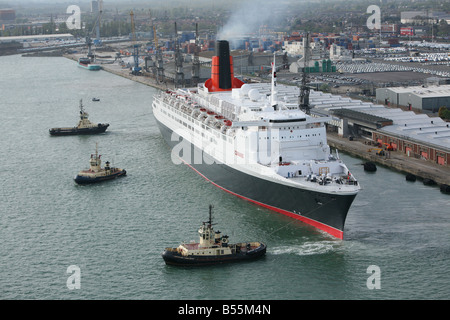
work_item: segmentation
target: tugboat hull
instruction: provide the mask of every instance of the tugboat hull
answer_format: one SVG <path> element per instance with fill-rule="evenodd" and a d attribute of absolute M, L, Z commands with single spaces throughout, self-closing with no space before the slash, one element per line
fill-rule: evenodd
<path fill-rule="evenodd" d="M 186 266 L 201 266 L 212 265 L 236 262 L 245 261 L 250 261 L 255 260 L 264 256 L 266 252 L 266 245 L 260 242 L 260 246 L 254 249 L 247 251 L 241 251 L 237 253 L 225 255 L 212 255 L 208 256 L 202 255 L 193 255 L 183 256 L 181 253 L 177 252 L 176 248 L 168 248 L 163 252 L 162 256 L 164 260 L 167 265 Z"/>
<path fill-rule="evenodd" d="M 69 128 L 53 128 L 49 130 L 50 135 L 56 136 L 73 135 L 82 135 L 95 134 L 104 133 L 108 127 L 110 125 L 108 124 L 98 124 L 98 126 L 97 127 L 87 128 L 79 128 L 75 127 Z"/>
<path fill-rule="evenodd" d="M 124 169 L 119 169 L 119 170 L 115 172 L 108 175 L 105 175 L 94 177 L 85 176 L 78 174 L 74 179 L 77 184 L 91 184 L 114 179 L 121 176 L 125 176 L 126 174 L 126 170 Z"/>

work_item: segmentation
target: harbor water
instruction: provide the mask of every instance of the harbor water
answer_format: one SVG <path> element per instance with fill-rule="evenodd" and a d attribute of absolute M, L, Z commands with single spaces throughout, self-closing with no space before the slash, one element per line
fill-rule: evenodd
<path fill-rule="evenodd" d="M 0 57 L 1 83 L 0 87 L 1 135 L 0 268 L 0 299 L 89 299 L 214 300 L 218 299 L 271 300 L 325 299 L 450 299 L 450 196 L 440 192 L 438 187 L 424 186 L 420 181 L 407 182 L 403 174 L 381 167 L 374 173 L 364 172 L 361 159 L 339 153 L 363 187 L 349 211 L 343 240 L 338 240 L 303 223 L 242 200 L 215 187 L 185 165 L 173 164 L 170 151 L 161 136 L 151 111 L 151 102 L 156 89 L 103 71 L 93 72 L 78 68 L 75 62 L 64 58 L 27 58 L 17 55 Z M 214 205 L 215 228 L 230 236 L 230 242 L 261 241 L 268 245 L 266 257 L 254 262 L 198 268 L 182 268 L 165 265 L 161 255 L 164 248 L 177 246 L 181 241 L 198 240 L 197 229 L 208 218 L 208 204 Z M 96 142 L 103 161 L 127 170 L 126 177 L 96 185 L 78 186 L 73 179 L 77 172 L 88 167 L 90 155 L 95 152 Z M 53 127 L 74 126 L 78 121 L 80 98 L 92 122 L 110 123 L 110 128 L 102 135 L 54 137 L 47 131 Z"/>

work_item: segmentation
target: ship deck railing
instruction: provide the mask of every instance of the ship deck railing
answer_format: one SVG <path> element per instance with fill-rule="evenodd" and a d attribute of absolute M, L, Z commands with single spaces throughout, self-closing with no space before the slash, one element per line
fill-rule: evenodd
<path fill-rule="evenodd" d="M 358 182 L 352 177 L 348 177 L 350 176 L 339 174 L 335 174 L 337 175 L 334 175 L 330 178 L 317 177 L 313 178 L 313 179 L 308 176 L 295 176 L 287 177 L 285 178 L 289 179 L 303 183 L 305 182 L 310 183 L 315 185 L 326 186 L 349 186 L 358 185 Z"/>
<path fill-rule="evenodd" d="M 204 126 L 204 129 L 209 130 L 215 134 L 217 138 L 221 136 L 225 141 L 228 136 L 232 138 L 235 136 L 235 132 L 233 130 L 229 131 L 227 129 L 226 133 L 221 132 L 222 128 L 222 122 L 220 127 L 214 124 L 210 125 L 191 116 L 192 109 L 187 105 L 192 101 L 186 100 L 177 100 L 177 102 L 182 104 L 186 108 L 180 107 L 179 109 L 169 104 L 169 99 L 164 96 L 158 100 L 164 103 L 174 112 L 179 111 L 183 113 L 183 117 L 187 119 L 193 123 L 198 126 Z M 221 115 L 224 117 L 223 120 L 228 120 L 233 121 L 235 117 L 226 116 L 214 110 L 210 107 L 208 102 L 208 106 L 203 107 L 209 110 L 215 112 L 215 115 Z"/>

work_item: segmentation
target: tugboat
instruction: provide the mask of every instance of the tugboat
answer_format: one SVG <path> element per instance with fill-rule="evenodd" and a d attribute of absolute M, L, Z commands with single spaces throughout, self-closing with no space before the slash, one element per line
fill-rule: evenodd
<path fill-rule="evenodd" d="M 50 136 L 51 135 L 57 136 L 66 135 L 93 134 L 104 133 L 108 127 L 110 125 L 101 123 L 95 124 L 89 121 L 88 117 L 88 113 L 84 111 L 83 107 L 82 100 L 80 100 L 80 121 L 76 127 L 71 127 L 55 128 L 49 129 Z"/>
<path fill-rule="evenodd" d="M 90 163 L 90 168 L 87 170 L 82 170 L 76 175 L 74 179 L 76 183 L 81 184 L 89 184 L 114 179 L 118 177 L 126 175 L 126 170 L 118 168 L 110 167 L 109 161 L 106 162 L 104 168 L 101 168 L 101 155 L 98 154 L 98 149 L 96 143 L 96 150 L 95 154 L 91 154 Z"/>
<path fill-rule="evenodd" d="M 214 232 L 212 220 L 212 207 L 210 204 L 209 209 L 209 220 L 205 221 L 198 231 L 200 240 L 199 243 L 182 243 L 176 248 L 166 248 L 163 253 L 162 256 L 166 264 L 170 265 L 187 266 L 197 266 L 210 265 L 233 262 L 253 260 L 264 256 L 266 252 L 266 244 L 259 242 L 247 242 L 232 244 L 228 244 L 228 236 L 222 236 L 220 231 Z"/>

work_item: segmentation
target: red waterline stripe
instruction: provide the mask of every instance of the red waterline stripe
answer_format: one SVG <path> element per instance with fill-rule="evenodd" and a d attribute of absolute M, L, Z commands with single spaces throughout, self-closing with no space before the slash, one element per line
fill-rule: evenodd
<path fill-rule="evenodd" d="M 275 207 L 265 204 L 238 194 L 226 189 L 212 181 L 205 176 L 200 172 L 193 167 L 182 159 L 181 159 L 184 163 L 210 183 L 223 190 L 238 197 L 256 204 L 269 209 L 306 223 L 326 232 L 331 235 L 339 239 L 343 240 L 343 231 L 334 228 L 314 220 L 310 219 L 306 217 L 300 216 L 291 212 Z"/>

